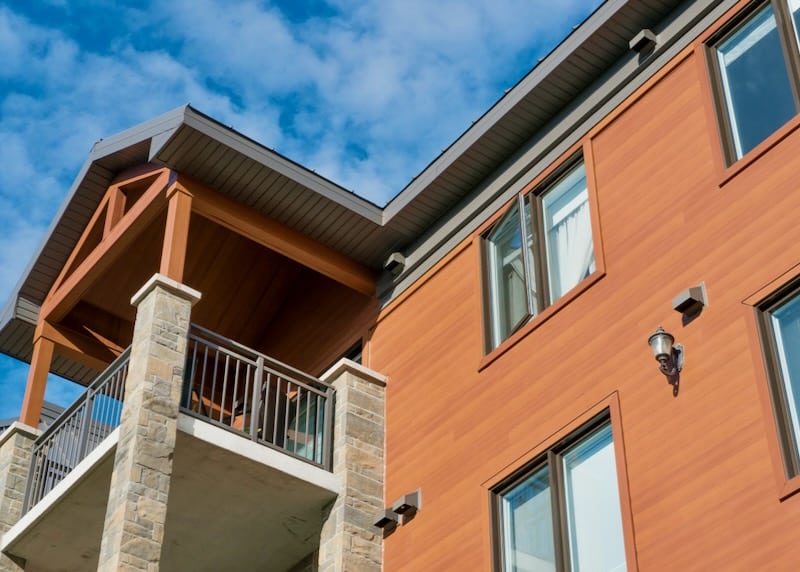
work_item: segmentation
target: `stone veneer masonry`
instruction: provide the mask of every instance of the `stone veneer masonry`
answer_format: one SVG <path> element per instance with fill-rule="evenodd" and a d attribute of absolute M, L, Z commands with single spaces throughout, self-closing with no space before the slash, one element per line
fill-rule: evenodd
<path fill-rule="evenodd" d="M 124 570 L 158 570 L 160 561 L 177 428 L 177 421 L 191 308 L 200 297 L 199 293 L 164 276 L 156 275 L 131 299 L 137 310 L 123 410 L 106 515 L 98 569 L 105 572 Z"/>
<path fill-rule="evenodd" d="M 383 512 L 384 482 L 384 410 L 385 378 L 366 368 L 348 360 L 342 360 L 323 376 L 323 380 L 332 384 L 336 391 L 333 451 L 333 472 L 341 479 L 342 487 L 340 494 L 328 510 L 321 534 L 318 561 L 318 572 L 380 572 L 382 565 L 382 532 L 374 526 L 375 516 Z"/>
<path fill-rule="evenodd" d="M 15 422 L 0 435 L 0 536 L 9 530 L 21 517 L 31 459 L 33 442 L 40 433 L 37 429 Z M 0 554 L 0 572 L 19 572 L 24 569 L 6 555 Z"/>

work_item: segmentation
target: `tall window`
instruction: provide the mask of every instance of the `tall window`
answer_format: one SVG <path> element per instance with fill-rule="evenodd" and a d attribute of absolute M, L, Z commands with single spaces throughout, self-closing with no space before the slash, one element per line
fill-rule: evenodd
<path fill-rule="evenodd" d="M 800 107 L 798 88 L 800 84 L 800 53 L 798 49 L 798 25 L 800 21 L 800 0 L 774 0 L 763 4 L 713 45 L 713 63 L 717 77 L 717 89 L 722 110 L 721 120 L 725 134 L 725 147 L 729 162 L 739 159 L 795 115 Z"/>
<path fill-rule="evenodd" d="M 601 572 L 623 572 L 626 566 L 614 447 L 610 423 L 606 419 L 589 425 L 567 442 L 566 446 L 552 449 L 522 475 L 514 478 L 495 492 L 495 520 L 500 539 L 496 557 L 499 569 L 505 572 L 554 572 L 558 570 L 589 570 Z"/>
<path fill-rule="evenodd" d="M 778 429 L 781 440 L 787 476 L 792 477 L 800 474 L 800 290 L 794 289 L 769 301 L 761 307 L 762 338 L 767 366 L 770 376 L 771 390 Z"/>
<path fill-rule="evenodd" d="M 488 349 L 494 348 L 530 318 L 555 301 L 595 270 L 595 263 L 585 170 L 582 162 L 573 166 L 557 180 L 533 193 L 519 196 L 500 220 L 484 237 L 485 265 L 485 278 L 488 302 Z"/>

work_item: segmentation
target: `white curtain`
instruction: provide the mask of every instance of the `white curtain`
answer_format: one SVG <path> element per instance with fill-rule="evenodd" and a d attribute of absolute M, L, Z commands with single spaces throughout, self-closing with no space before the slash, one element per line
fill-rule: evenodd
<path fill-rule="evenodd" d="M 551 301 L 555 301 L 591 273 L 595 267 L 592 233 L 587 191 L 585 185 L 585 179 L 582 178 L 582 185 L 573 187 L 562 193 L 552 201 L 545 201 L 545 219 L 548 225 L 547 239 Z"/>

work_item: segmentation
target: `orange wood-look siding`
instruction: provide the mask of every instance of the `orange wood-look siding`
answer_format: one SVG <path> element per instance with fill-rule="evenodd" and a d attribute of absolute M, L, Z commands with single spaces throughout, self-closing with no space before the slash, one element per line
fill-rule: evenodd
<path fill-rule="evenodd" d="M 630 509 L 629 570 L 795 570 L 800 559 L 800 494 L 780 500 L 783 478 L 775 458 L 774 429 L 764 389 L 765 377 L 754 328 L 754 309 L 743 301 L 800 263 L 799 131 L 792 132 L 721 186 L 717 129 L 703 105 L 707 92 L 700 51 L 690 54 L 588 138 L 597 190 L 596 210 L 601 223 L 606 274 L 482 370 L 477 367 L 483 357 L 477 243 L 471 240 L 447 263 L 423 278 L 412 293 L 382 315 L 370 341 L 369 366 L 387 375 L 387 504 L 421 486 L 424 506 L 415 519 L 385 540 L 385 570 L 491 570 L 489 488 L 524 460 L 532 458 L 552 436 L 614 394 L 619 401 L 619 430 L 614 437 L 624 445 L 628 487 L 623 504 Z M 674 398 L 647 345 L 647 337 L 661 323 L 687 350 L 679 395 Z M 684 326 L 670 301 L 681 291 L 704 280 L 711 303 L 698 318 Z"/>
<path fill-rule="evenodd" d="M 282 303 L 273 320 L 264 326 L 257 348 L 269 355 L 314 375 L 321 374 L 367 333 L 367 328 L 374 323 L 377 312 L 377 301 L 318 273 L 305 268 L 289 294 Z"/>

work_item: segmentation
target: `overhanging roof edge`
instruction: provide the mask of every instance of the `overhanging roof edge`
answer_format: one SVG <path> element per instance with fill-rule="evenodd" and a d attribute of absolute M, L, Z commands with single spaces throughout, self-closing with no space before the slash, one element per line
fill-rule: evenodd
<path fill-rule="evenodd" d="M 215 120 L 188 105 L 184 124 L 204 134 L 238 152 L 286 176 L 292 180 L 378 225 L 382 225 L 383 209 L 367 200 L 344 188 L 275 151 L 222 124 Z"/>
<path fill-rule="evenodd" d="M 508 113 L 537 85 L 544 80 L 580 46 L 595 33 L 631 0 L 606 0 L 592 14 L 505 94 L 435 159 L 384 207 L 384 226 L 397 215 L 415 198 L 427 188 L 439 174 L 445 170 L 470 147 L 477 142 Z"/>
<path fill-rule="evenodd" d="M 182 106 L 135 127 L 121 132 L 107 139 L 101 139 L 94 144 L 65 197 L 16 284 L 12 290 L 0 316 L 0 328 L 4 328 L 10 319 L 14 317 L 17 300 L 24 285 L 42 254 L 44 249 L 52 237 L 54 232 L 89 171 L 96 161 L 143 140 L 143 133 L 152 131 L 154 135 L 182 121 L 187 106 Z"/>

